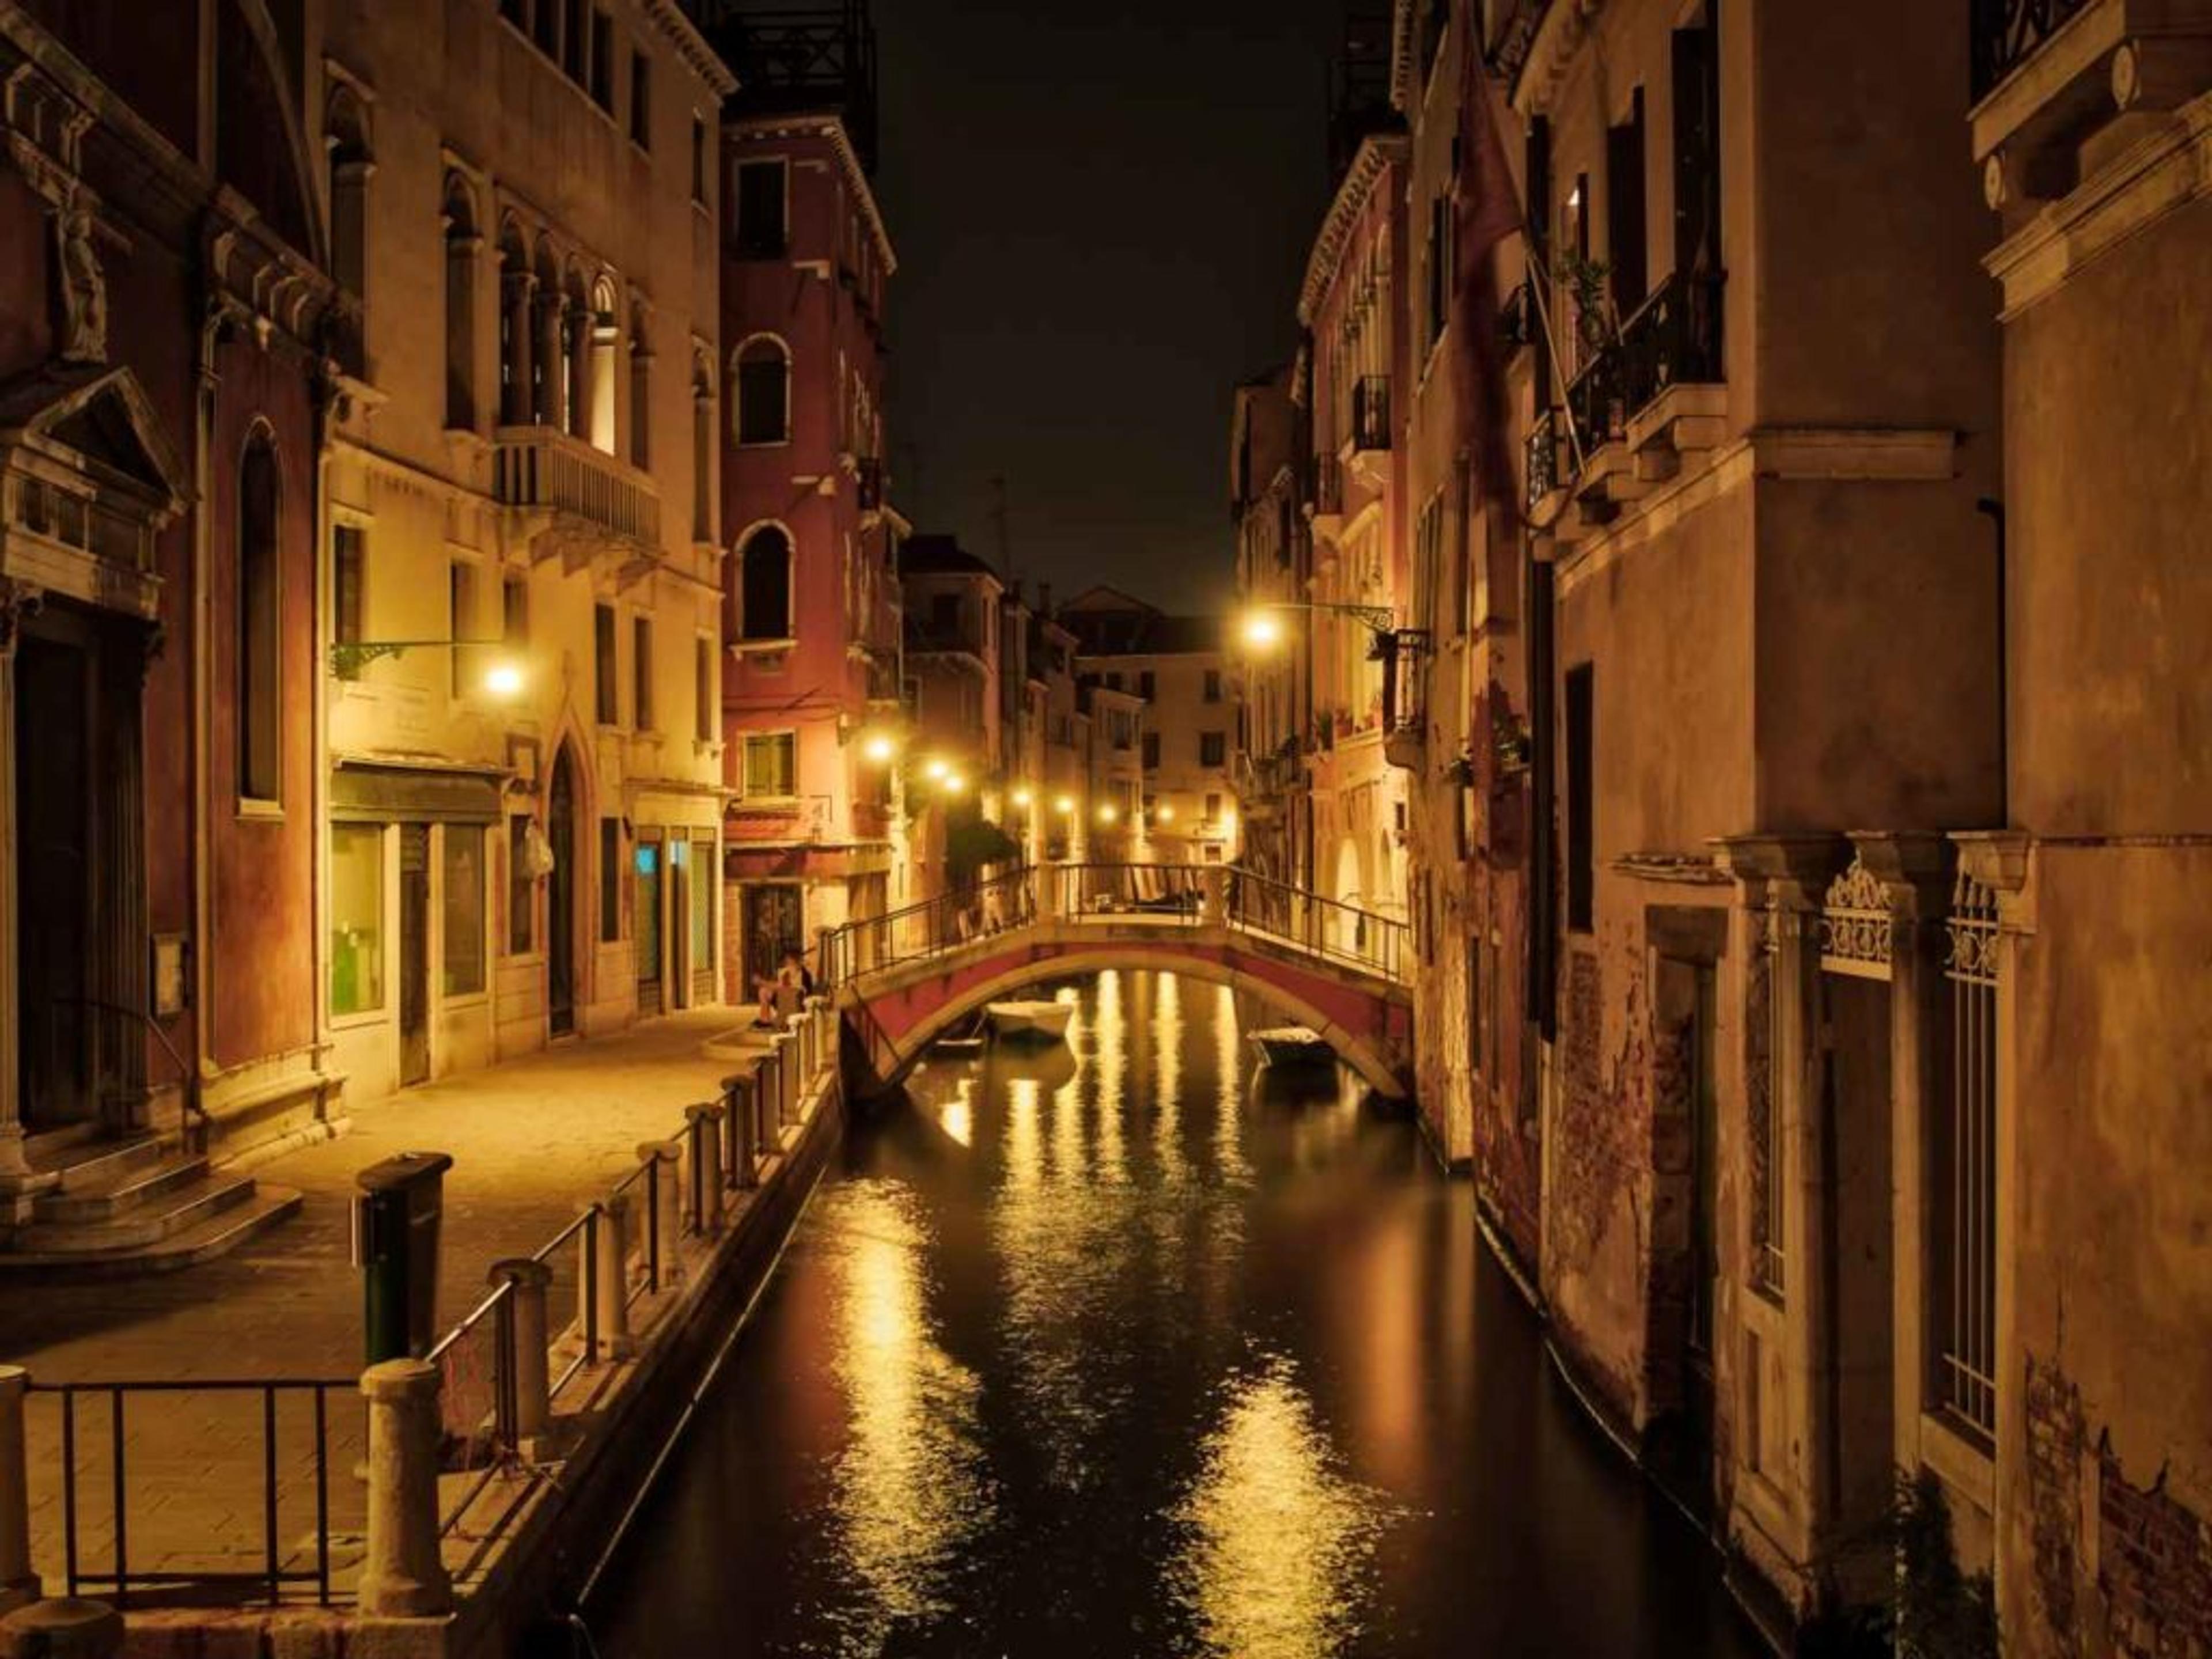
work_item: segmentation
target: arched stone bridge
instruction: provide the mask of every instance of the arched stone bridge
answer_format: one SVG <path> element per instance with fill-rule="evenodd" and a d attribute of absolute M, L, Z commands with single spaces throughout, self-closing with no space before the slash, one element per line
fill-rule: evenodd
<path fill-rule="evenodd" d="M 972 894 L 951 896 L 835 931 L 822 940 L 820 974 L 842 1020 L 848 1079 L 861 1094 L 892 1088 L 938 1038 L 989 1002 L 1014 997 L 1040 982 L 1112 969 L 1156 969 L 1229 985 L 1319 1033 L 1372 1089 L 1394 1099 L 1409 1094 L 1413 1051 L 1412 954 L 1404 924 L 1222 866 L 1045 866 L 995 879 Z"/>

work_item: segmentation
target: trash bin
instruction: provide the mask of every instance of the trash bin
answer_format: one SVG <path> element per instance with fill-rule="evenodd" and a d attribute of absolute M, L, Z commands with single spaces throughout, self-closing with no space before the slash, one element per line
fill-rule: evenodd
<path fill-rule="evenodd" d="M 443 1173 L 452 1166 L 453 1158 L 441 1152 L 408 1152 L 395 1156 L 360 1172 L 355 1215 L 355 1256 L 363 1275 L 365 1364 L 423 1356 L 435 1339 L 436 1288 Z"/>

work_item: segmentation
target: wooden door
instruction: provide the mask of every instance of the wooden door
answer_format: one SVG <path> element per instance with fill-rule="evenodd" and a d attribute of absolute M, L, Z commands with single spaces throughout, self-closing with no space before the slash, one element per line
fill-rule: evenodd
<path fill-rule="evenodd" d="M 428 1006 L 429 827 L 422 823 L 399 825 L 399 1006 L 400 1083 L 405 1086 L 427 1081 L 431 1074 Z"/>

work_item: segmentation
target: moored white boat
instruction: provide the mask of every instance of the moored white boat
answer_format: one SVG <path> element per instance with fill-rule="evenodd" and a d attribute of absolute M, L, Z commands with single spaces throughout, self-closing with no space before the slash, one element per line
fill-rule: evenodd
<path fill-rule="evenodd" d="M 1333 1065 L 1335 1056 L 1333 1049 L 1319 1033 L 1302 1025 L 1285 1025 L 1250 1032 L 1249 1039 L 1259 1054 L 1261 1063 L 1272 1068 L 1316 1067 Z"/>
<path fill-rule="evenodd" d="M 1074 1010 L 1073 1004 L 1034 999 L 990 1003 L 985 1010 L 994 1035 L 1000 1038 L 1046 1042 L 1063 1040 Z"/>

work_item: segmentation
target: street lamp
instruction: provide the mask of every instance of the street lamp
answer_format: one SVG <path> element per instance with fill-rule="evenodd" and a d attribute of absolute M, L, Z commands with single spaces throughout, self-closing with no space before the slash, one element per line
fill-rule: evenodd
<path fill-rule="evenodd" d="M 966 788 L 966 781 L 963 775 L 956 772 L 947 772 L 941 780 L 940 785 L 945 793 L 951 796 L 959 796 Z"/>
<path fill-rule="evenodd" d="M 950 775 L 951 769 L 948 763 L 942 757 L 932 757 L 925 763 L 924 769 L 925 775 L 930 781 L 942 782 Z"/>
<path fill-rule="evenodd" d="M 1171 803 L 1162 802 L 1155 809 L 1155 817 L 1158 822 L 1164 823 L 1172 822 L 1176 812 Z"/>
<path fill-rule="evenodd" d="M 380 641 L 352 641 L 334 642 L 330 647 L 329 664 L 331 674 L 343 680 L 356 680 L 368 664 L 384 658 L 397 658 L 411 649 L 506 649 L 510 642 L 504 639 L 415 639 Z M 485 690 L 496 698 L 506 699 L 520 694 L 526 679 L 521 665 L 512 658 L 502 657 L 487 670 L 483 682 Z"/>
<path fill-rule="evenodd" d="M 1111 802 L 1103 804 L 1098 807 L 1097 816 L 1102 823 L 1113 823 L 1118 817 L 1117 810 Z"/>
<path fill-rule="evenodd" d="M 1057 798 L 1054 803 L 1054 811 L 1062 817 L 1073 817 L 1076 805 L 1073 798 L 1065 793 Z"/>
<path fill-rule="evenodd" d="M 863 738 L 862 752 L 864 758 L 872 763 L 880 765 L 889 763 L 896 753 L 896 741 L 888 733 L 875 731 Z"/>
<path fill-rule="evenodd" d="M 1389 607 L 1356 604 L 1288 600 L 1263 602 L 1247 612 L 1239 629 L 1245 645 L 1263 650 L 1282 642 L 1286 630 L 1280 613 L 1296 611 L 1345 615 L 1363 624 L 1379 639 L 1395 638 L 1400 632 L 1395 612 Z"/>
<path fill-rule="evenodd" d="M 1012 796 L 1012 803 L 1017 809 L 1027 809 L 1031 805 L 1033 798 L 1031 790 L 1025 787 L 1015 788 Z"/>

